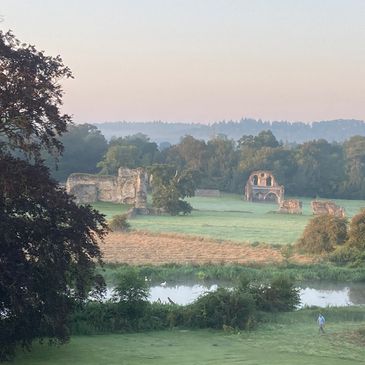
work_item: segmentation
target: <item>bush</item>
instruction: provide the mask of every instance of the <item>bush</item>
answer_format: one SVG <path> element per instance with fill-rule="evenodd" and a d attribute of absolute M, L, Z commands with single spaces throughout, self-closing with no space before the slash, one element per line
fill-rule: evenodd
<path fill-rule="evenodd" d="M 127 220 L 127 216 L 124 214 L 120 214 L 118 215 L 114 215 L 110 221 L 109 223 L 109 227 L 113 230 L 111 231 L 128 231 L 130 228 L 131 227 L 128 221 Z"/>
<path fill-rule="evenodd" d="M 294 310 L 300 303 L 299 289 L 294 286 L 294 281 L 285 276 L 279 276 L 274 278 L 267 284 L 248 284 L 245 289 L 243 285 L 240 290 L 247 291 L 253 296 L 255 303 L 257 309 L 262 311 L 273 312 Z"/>
<path fill-rule="evenodd" d="M 190 327 L 223 329 L 223 325 L 235 328 L 243 329 L 252 327 L 254 322 L 255 304 L 253 297 L 248 293 L 246 293 L 236 290 L 231 291 L 223 288 L 220 288 L 215 291 L 206 294 L 197 299 L 194 303 L 186 307 L 185 316 L 185 323 Z"/>
<path fill-rule="evenodd" d="M 297 243 L 297 247 L 308 253 L 317 254 L 328 253 L 334 251 L 337 245 L 343 245 L 347 238 L 347 220 L 344 218 L 340 218 L 328 215 L 323 215 L 311 219 L 305 228 L 302 236 Z"/>
<path fill-rule="evenodd" d="M 356 248 L 364 252 L 365 248 L 365 210 L 362 210 L 361 212 L 353 217 L 350 223 L 348 245 L 351 247 Z"/>
<path fill-rule="evenodd" d="M 127 302 L 132 303 L 148 301 L 147 300 L 149 293 L 149 287 L 144 279 L 137 270 L 131 268 L 131 269 L 125 271 L 117 274 L 115 280 L 116 284 L 114 289 L 113 300 L 120 302 Z"/>
<path fill-rule="evenodd" d="M 362 267 L 364 262 L 365 262 L 365 252 L 358 249 L 354 247 L 352 247 L 346 244 L 346 245 L 342 247 L 338 247 L 334 252 L 330 254 L 329 259 L 331 261 L 336 264 L 341 265 L 349 265 L 352 267 Z"/>

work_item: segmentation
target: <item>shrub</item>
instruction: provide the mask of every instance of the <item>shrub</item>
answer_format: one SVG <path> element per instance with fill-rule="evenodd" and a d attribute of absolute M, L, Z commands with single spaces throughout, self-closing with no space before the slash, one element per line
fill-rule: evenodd
<path fill-rule="evenodd" d="M 185 322 L 189 327 L 193 327 L 222 329 L 223 325 L 242 329 L 251 327 L 254 322 L 255 305 L 253 297 L 248 293 L 235 290 L 231 291 L 223 288 L 219 288 L 216 291 L 208 293 L 200 297 L 193 303 L 186 307 L 185 316 Z"/>
<path fill-rule="evenodd" d="M 347 265 L 353 268 L 359 267 L 363 267 L 365 260 L 365 252 L 360 250 L 356 247 L 352 247 L 346 244 L 345 246 L 337 248 L 334 252 L 329 255 L 329 260 L 336 264 L 341 265 Z"/>
<path fill-rule="evenodd" d="M 300 303 L 299 289 L 295 288 L 294 281 L 285 276 L 282 275 L 272 279 L 268 284 L 248 284 L 245 290 L 242 286 L 240 290 L 248 291 L 253 296 L 257 310 L 259 310 L 271 312 L 286 311 L 294 310 Z"/>
<path fill-rule="evenodd" d="M 353 217 L 350 223 L 348 245 L 351 247 L 353 247 L 363 251 L 365 250 L 365 209 Z"/>
<path fill-rule="evenodd" d="M 144 279 L 137 270 L 132 268 L 117 274 L 115 280 L 116 285 L 115 285 L 113 297 L 114 300 L 120 302 L 131 302 L 133 303 L 146 301 L 149 294 L 149 290 L 148 285 Z"/>
<path fill-rule="evenodd" d="M 131 227 L 128 221 L 127 220 L 127 216 L 124 214 L 120 214 L 118 215 L 114 215 L 110 221 L 109 223 L 109 227 L 113 230 L 111 231 L 128 231 L 130 228 Z"/>
<path fill-rule="evenodd" d="M 307 224 L 301 238 L 298 240 L 297 247 L 308 253 L 317 254 L 332 252 L 335 249 L 337 245 L 341 245 L 347 240 L 347 223 L 346 219 L 327 215 L 323 215 L 314 218 Z"/>

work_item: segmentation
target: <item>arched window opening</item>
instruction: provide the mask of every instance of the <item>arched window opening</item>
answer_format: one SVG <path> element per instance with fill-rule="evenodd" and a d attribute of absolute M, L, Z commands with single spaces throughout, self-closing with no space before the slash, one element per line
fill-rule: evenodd
<path fill-rule="evenodd" d="M 255 175 L 253 177 L 253 185 L 258 185 L 258 177 L 259 176 Z"/>
<path fill-rule="evenodd" d="M 266 186 L 272 186 L 272 177 L 270 176 L 266 178 Z"/>

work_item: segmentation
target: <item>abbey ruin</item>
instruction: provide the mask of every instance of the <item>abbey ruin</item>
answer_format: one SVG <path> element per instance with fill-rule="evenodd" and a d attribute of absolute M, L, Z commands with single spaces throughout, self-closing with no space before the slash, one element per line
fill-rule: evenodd
<path fill-rule="evenodd" d="M 66 191 L 75 197 L 76 202 L 80 204 L 91 203 L 98 201 L 120 203 L 132 205 L 142 213 L 147 210 L 147 174 L 143 168 L 132 169 L 124 168 L 119 168 L 117 176 L 107 175 L 97 175 L 78 173 L 71 174 L 67 180 L 66 185 Z"/>
<path fill-rule="evenodd" d="M 270 171 L 265 171 L 261 170 L 252 172 L 246 184 L 245 189 L 245 197 L 247 201 L 257 201 L 276 202 L 280 204 L 284 199 L 284 186 L 278 184 L 274 176 Z"/>

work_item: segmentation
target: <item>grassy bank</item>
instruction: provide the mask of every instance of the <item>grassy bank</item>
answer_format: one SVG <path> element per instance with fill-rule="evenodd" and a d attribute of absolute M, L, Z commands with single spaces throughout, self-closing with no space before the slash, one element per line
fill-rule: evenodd
<path fill-rule="evenodd" d="M 114 335 L 92 336 L 74 336 L 69 344 L 59 347 L 49 347 L 45 345 L 36 345 L 32 353 L 23 353 L 19 351 L 14 365 L 57 365 L 71 363 L 75 365 L 124 364 L 132 365 L 149 364 L 153 365 L 176 364 L 235 364 L 240 363 L 260 365 L 290 365 L 294 364 L 313 365 L 346 365 L 365 364 L 365 339 L 361 329 L 365 327 L 365 310 L 360 308 L 332 308 L 325 311 L 327 322 L 325 335 L 319 335 L 315 321 L 318 314 L 316 310 L 305 310 L 268 317 L 266 322 L 255 331 L 238 333 L 205 330 L 191 331 L 175 329 L 168 331 Z"/>
<path fill-rule="evenodd" d="M 148 277 L 152 284 L 166 281 L 171 284 L 176 283 L 185 283 L 189 281 L 214 281 L 216 280 L 234 282 L 241 276 L 247 277 L 247 279 L 260 281 L 269 280 L 280 274 L 286 275 L 293 279 L 298 283 L 310 281 L 312 282 L 316 281 L 336 283 L 339 282 L 365 282 L 365 268 L 356 268 L 340 267 L 329 264 L 303 265 L 291 265 L 285 265 L 254 267 L 238 265 L 203 265 L 199 266 L 189 265 L 144 266 L 138 267 L 142 276 Z M 106 265 L 101 272 L 108 283 L 112 283 L 116 274 L 129 268 L 127 265 Z"/>
<path fill-rule="evenodd" d="M 277 213 L 277 204 L 255 203 L 244 201 L 240 195 L 230 194 L 222 194 L 221 197 L 193 197 L 188 200 L 194 209 L 191 215 L 185 216 L 140 216 L 130 221 L 132 229 L 145 230 L 155 232 L 170 232 L 211 237 L 217 239 L 226 240 L 256 242 L 264 242 L 272 244 L 285 244 L 292 243 L 298 239 L 307 223 L 312 217 L 312 212 L 310 206 L 311 199 L 305 198 L 300 198 L 303 203 L 303 215 L 286 215 Z M 128 207 L 117 204 L 97 202 L 93 205 L 108 217 L 125 212 Z M 352 217 L 365 205 L 365 201 L 353 200 L 334 200 L 338 204 L 345 207 L 348 217 Z"/>

